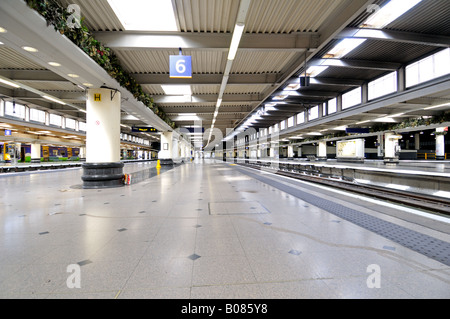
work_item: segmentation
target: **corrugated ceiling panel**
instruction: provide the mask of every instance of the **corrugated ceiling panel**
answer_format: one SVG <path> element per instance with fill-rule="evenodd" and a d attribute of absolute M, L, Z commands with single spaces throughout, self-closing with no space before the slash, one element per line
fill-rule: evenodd
<path fill-rule="evenodd" d="M 387 26 L 387 29 L 400 31 L 413 32 L 427 34 L 443 35 L 447 36 L 450 35 L 450 21 L 448 18 L 450 15 L 450 1 L 446 0 L 424 0 L 396 21 Z"/>
<path fill-rule="evenodd" d="M 144 91 L 145 92 L 151 95 L 163 95 L 165 94 L 160 85 L 155 85 L 143 84 L 141 85 Z"/>
<path fill-rule="evenodd" d="M 248 73 L 252 74 L 267 73 L 279 73 L 287 63 L 289 63 L 297 53 L 296 52 L 280 51 L 276 52 L 264 51 L 242 51 L 238 51 L 236 58 L 232 66 L 231 73 Z"/>
<path fill-rule="evenodd" d="M 7 69 L 27 69 L 42 70 L 46 69 L 40 65 L 33 62 L 23 56 L 14 50 L 11 49 L 4 46 L 0 46 L 0 68 Z"/>
<path fill-rule="evenodd" d="M 431 52 L 437 49 L 436 47 L 423 45 L 412 44 L 404 43 L 390 42 L 379 40 L 367 40 L 366 42 L 346 56 L 346 59 L 368 60 L 377 61 L 384 61 L 402 63 L 407 63 Z"/>
<path fill-rule="evenodd" d="M 254 85 L 244 85 L 228 84 L 226 88 L 224 93 L 227 94 L 259 94 L 263 92 L 269 85 L 262 84 Z"/>
<path fill-rule="evenodd" d="M 123 26 L 109 5 L 107 0 L 60 0 L 60 3 L 65 7 L 71 4 L 75 4 L 80 6 L 81 12 L 81 16 L 85 18 L 85 23 L 90 31 L 119 31 L 123 30 Z"/>
<path fill-rule="evenodd" d="M 279 33 L 302 32 L 309 31 L 316 32 L 324 22 L 329 18 L 330 14 L 344 2 L 344 0 L 335 0 L 331 1 L 327 0 L 265 0 L 263 1 L 252 1 L 249 12 L 247 16 L 246 28 L 246 32 L 253 33 Z"/>
<path fill-rule="evenodd" d="M 219 94 L 220 89 L 220 85 L 214 84 L 210 85 L 191 85 L 191 88 L 193 95 L 212 94 Z"/>
<path fill-rule="evenodd" d="M 223 33 L 232 32 L 234 27 L 240 2 L 239 0 L 175 0 L 175 4 L 181 32 L 206 32 Z"/>

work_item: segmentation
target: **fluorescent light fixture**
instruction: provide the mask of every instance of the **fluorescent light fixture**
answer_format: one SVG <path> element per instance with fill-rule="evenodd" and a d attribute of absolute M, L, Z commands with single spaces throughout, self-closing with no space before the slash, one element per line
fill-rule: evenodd
<path fill-rule="evenodd" d="M 244 29 L 245 25 L 241 23 L 239 23 L 235 25 L 235 26 L 229 52 L 228 59 L 229 60 L 234 60 L 237 53 L 237 52 L 239 45 Z"/>
<path fill-rule="evenodd" d="M 322 58 L 337 58 L 337 59 L 341 58 L 345 56 L 366 41 L 366 39 L 352 38 L 346 38 L 341 41 L 331 50 Z"/>
<path fill-rule="evenodd" d="M 447 104 L 439 104 L 441 105 L 432 106 L 424 108 L 424 110 L 428 110 L 442 107 L 449 106 L 450 106 L 450 103 L 445 103 Z"/>
<path fill-rule="evenodd" d="M 179 31 L 174 9 L 171 0 L 108 0 L 109 4 L 124 27 L 126 31 Z"/>
<path fill-rule="evenodd" d="M 309 132 L 311 133 L 307 133 L 307 135 L 314 136 L 322 136 L 322 133 L 316 132 Z"/>
<path fill-rule="evenodd" d="M 342 58 L 354 50 L 366 41 L 367 39 L 346 38 L 340 42 L 323 57 L 324 59 L 328 59 L 332 58 L 334 59 L 338 59 Z"/>
<path fill-rule="evenodd" d="M 192 95 L 192 93 L 190 85 L 161 85 L 161 86 L 164 91 L 166 95 L 184 95 L 182 96 L 188 95 Z"/>
<path fill-rule="evenodd" d="M 35 48 L 27 46 L 23 46 L 25 47 L 22 47 L 25 51 L 35 53 L 39 51 Z"/>
<path fill-rule="evenodd" d="M 66 103 L 58 99 L 45 95 L 42 97 L 48 100 L 62 105 L 66 105 Z"/>
<path fill-rule="evenodd" d="M 8 31 L 2 27 L 0 27 L 0 33 L 5 33 Z"/>
<path fill-rule="evenodd" d="M 2 83 L 15 88 L 19 88 L 21 86 L 17 84 L 2 78 L 0 78 L 0 83 Z"/>
<path fill-rule="evenodd" d="M 386 116 L 390 118 L 398 117 L 405 114 L 406 113 L 400 113 L 392 115 Z"/>
<path fill-rule="evenodd" d="M 3 45 L 4 43 L 0 41 L 0 45 Z"/>
<path fill-rule="evenodd" d="M 375 122 L 380 122 L 393 123 L 397 122 L 392 118 L 388 117 L 383 117 L 373 120 Z"/>
<path fill-rule="evenodd" d="M 94 85 L 90 83 L 85 82 L 87 83 L 83 83 L 84 86 L 88 87 L 92 87 Z"/>
<path fill-rule="evenodd" d="M 314 77 L 318 76 L 319 74 L 323 72 L 330 67 L 328 66 L 312 66 L 308 68 L 306 72 L 307 76 Z"/>
<path fill-rule="evenodd" d="M 363 121 L 355 123 L 355 124 L 360 125 L 358 124 L 363 124 L 371 122 L 371 120 L 366 120 L 364 121 Z"/>
<path fill-rule="evenodd" d="M 216 108 L 219 108 L 221 106 L 222 100 L 223 99 L 219 98 L 216 104 Z"/>
<path fill-rule="evenodd" d="M 363 38 L 369 38 L 384 39 L 388 39 L 389 37 L 384 32 L 380 30 L 368 29 L 360 29 L 353 35 L 354 37 Z"/>
<path fill-rule="evenodd" d="M 339 126 L 334 128 L 333 130 L 338 130 L 345 131 L 347 128 L 347 126 L 343 125 L 345 126 Z"/>
<path fill-rule="evenodd" d="M 369 17 L 360 27 L 365 28 L 381 29 L 388 25 L 394 21 L 422 1 L 422 0 L 392 0 L 384 6 L 379 10 Z"/>
<path fill-rule="evenodd" d="M 62 65 L 60 63 L 56 62 L 49 62 L 48 64 L 55 67 L 59 67 Z"/>
<path fill-rule="evenodd" d="M 73 78 L 77 78 L 80 76 L 76 74 L 68 74 L 68 76 Z"/>

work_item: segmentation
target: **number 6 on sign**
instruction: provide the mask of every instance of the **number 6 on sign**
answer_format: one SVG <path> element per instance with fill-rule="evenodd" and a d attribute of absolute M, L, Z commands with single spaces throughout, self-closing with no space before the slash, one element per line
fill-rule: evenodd
<path fill-rule="evenodd" d="M 170 78 L 192 78 L 192 60 L 191 56 L 174 55 L 170 55 Z"/>

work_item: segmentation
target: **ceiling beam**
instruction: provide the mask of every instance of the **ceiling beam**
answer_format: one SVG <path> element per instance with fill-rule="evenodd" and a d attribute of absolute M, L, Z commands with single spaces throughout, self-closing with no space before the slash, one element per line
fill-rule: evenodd
<path fill-rule="evenodd" d="M 156 104 L 165 104 L 184 103 L 182 104 L 189 103 L 202 103 L 217 102 L 217 94 L 207 94 L 205 95 L 192 95 L 191 97 L 179 96 L 154 96 L 153 99 Z M 223 94 L 223 101 L 224 103 L 228 102 L 239 103 L 260 102 L 261 98 L 259 94 Z"/>
<path fill-rule="evenodd" d="M 317 66 L 321 65 L 322 66 L 343 67 L 347 68 L 368 69 L 380 70 L 389 71 L 395 71 L 399 69 L 402 65 L 399 63 L 388 62 L 374 61 L 358 60 L 346 59 L 314 59 L 307 64 L 310 66 Z"/>
<path fill-rule="evenodd" d="M 72 83 L 55 73 L 49 70 L 18 70 L 4 69 L 0 69 L 0 75 L 14 81 L 24 81 L 43 82 L 41 81 L 47 82 L 51 81 L 52 82 L 61 82 Z"/>
<path fill-rule="evenodd" d="M 140 85 L 152 85 L 175 84 L 205 85 L 220 85 L 222 82 L 223 74 L 193 74 L 192 79 L 182 79 L 170 78 L 168 73 L 166 74 L 141 74 L 135 73 L 131 75 Z M 261 84 L 271 85 L 277 81 L 277 74 L 230 74 L 229 77 L 228 84 L 258 85 Z"/>
<path fill-rule="evenodd" d="M 378 40 L 395 42 L 400 43 L 404 43 L 424 45 L 442 47 L 450 47 L 450 37 L 437 35 L 408 32 L 387 30 L 352 28 L 346 28 L 336 37 L 339 39 L 350 37 L 357 37 L 373 39 Z"/>
<path fill-rule="evenodd" d="M 189 33 L 174 32 L 168 33 L 142 32 L 122 31 L 101 31 L 93 33 L 95 38 L 106 46 L 116 50 L 159 50 L 176 49 L 180 48 L 194 50 L 216 50 L 228 52 L 233 34 Z M 266 50 L 275 51 L 279 50 L 288 51 L 303 51 L 307 49 L 317 48 L 319 36 L 317 33 L 309 32 L 303 33 L 281 34 L 244 34 L 239 49 L 257 51 Z"/>

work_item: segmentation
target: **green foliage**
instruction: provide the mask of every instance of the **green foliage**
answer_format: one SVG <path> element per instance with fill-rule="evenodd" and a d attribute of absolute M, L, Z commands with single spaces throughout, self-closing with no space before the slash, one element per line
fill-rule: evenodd
<path fill-rule="evenodd" d="M 141 102 L 149 108 L 172 128 L 176 127 L 174 122 L 159 108 L 154 103 L 153 99 L 147 94 L 143 90 L 141 86 L 122 66 L 117 56 L 110 48 L 106 47 L 94 38 L 92 34 L 84 24 L 84 18 L 81 18 L 81 28 L 76 28 L 70 27 L 67 22 L 71 14 L 55 0 L 26 0 L 29 7 L 35 10 L 43 16 L 47 22 L 48 26 L 53 25 L 56 31 L 64 35 L 81 49 L 106 71 L 113 78 L 123 87 L 127 89 L 137 100 Z"/>

